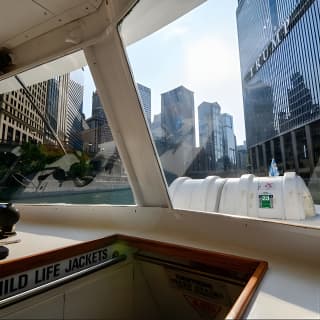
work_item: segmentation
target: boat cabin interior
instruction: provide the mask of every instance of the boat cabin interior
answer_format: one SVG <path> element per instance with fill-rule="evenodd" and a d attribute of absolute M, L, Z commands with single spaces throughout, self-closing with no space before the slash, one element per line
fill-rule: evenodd
<path fill-rule="evenodd" d="M 202 47 L 196 36 L 190 49 L 179 43 L 180 38 L 193 32 L 205 32 L 205 22 L 219 10 L 222 2 L 199 0 L 0 0 L 0 279 L 0 319 L 157 319 L 320 318 L 320 262 L 318 244 L 320 222 L 315 203 L 302 178 L 295 173 L 289 172 L 273 177 L 255 176 L 245 169 L 237 170 L 232 158 L 220 158 L 215 169 L 207 170 L 205 175 L 193 174 L 201 164 L 202 155 L 195 155 L 201 140 L 201 125 L 196 129 L 181 106 L 193 101 L 193 92 L 181 84 L 178 88 L 161 94 L 161 116 L 154 113 L 154 121 L 150 120 L 151 104 L 150 89 L 137 82 L 151 77 L 156 84 L 164 73 L 169 87 L 174 85 L 175 76 L 167 77 L 164 65 L 171 69 L 176 62 L 169 62 L 177 54 L 169 49 L 177 45 L 178 53 L 187 52 L 186 62 L 202 61 L 223 43 Z M 92 96 L 92 113 L 85 119 L 86 96 Z M 214 74 L 228 78 L 228 69 L 219 70 L 219 63 L 214 62 Z M 164 51 L 157 52 L 158 44 L 169 43 Z M 206 55 L 196 57 L 197 43 Z M 199 29 L 193 29 L 193 19 L 201 21 Z M 201 83 L 205 88 L 212 79 L 204 77 Z M 220 34 L 218 23 L 210 32 Z M 199 11 L 202 7 L 205 15 L 202 22 Z M 224 114 L 221 124 L 231 118 Z M 226 167 L 231 168 L 227 175 L 223 173 Z M 166 121 L 166 127 L 156 124 Z M 233 69 L 232 58 L 227 58 Z M 197 117 L 202 118 L 199 107 Z M 169 28 L 165 35 L 162 28 Z"/>

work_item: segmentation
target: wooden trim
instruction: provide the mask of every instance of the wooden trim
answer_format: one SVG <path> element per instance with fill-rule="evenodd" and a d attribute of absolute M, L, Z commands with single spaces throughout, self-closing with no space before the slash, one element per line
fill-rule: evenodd
<path fill-rule="evenodd" d="M 242 317 L 251 299 L 263 277 L 268 267 L 268 266 L 267 262 L 261 261 L 251 277 L 250 278 L 245 287 L 238 298 L 226 317 L 226 319 L 238 319 Z"/>
<path fill-rule="evenodd" d="M 253 259 L 241 257 L 229 254 L 220 253 L 197 248 L 193 248 L 181 245 L 179 245 L 141 238 L 122 235 L 118 235 L 118 240 L 124 241 L 131 246 L 141 250 L 176 258 L 184 259 L 201 264 L 223 268 L 227 266 L 230 271 L 248 273 L 248 279 L 252 275 L 261 261 Z"/>
<path fill-rule="evenodd" d="M 109 245 L 117 241 L 123 241 L 129 245 L 138 249 L 177 258 L 184 259 L 209 266 L 223 267 L 224 269 L 227 264 L 229 270 L 240 272 L 245 272 L 251 275 L 256 269 L 260 262 L 258 260 L 227 254 L 179 245 L 141 238 L 123 235 L 118 234 L 90 241 L 88 241 L 28 256 L 21 258 L 8 261 L 4 260 L 0 262 L 0 277 L 18 273 L 40 266 L 45 265 L 90 251 Z"/>
<path fill-rule="evenodd" d="M 19 273 L 42 266 L 50 264 L 74 256 L 80 255 L 85 253 L 91 251 L 110 245 L 117 240 L 117 236 L 113 235 L 108 237 L 103 238 L 85 242 L 56 249 L 12 260 L 8 261 L 4 260 L 0 262 L 0 278 Z"/>
<path fill-rule="evenodd" d="M 0 278 L 19 273 L 42 266 L 46 265 L 74 256 L 80 255 L 112 244 L 118 241 L 124 242 L 130 246 L 146 252 L 155 253 L 169 257 L 173 257 L 179 259 L 185 259 L 191 262 L 200 264 L 200 266 L 207 266 L 213 272 L 215 268 L 226 269 L 231 272 L 240 273 L 245 276 L 243 280 L 247 281 L 246 285 L 238 298 L 226 317 L 228 319 L 237 319 L 242 317 L 251 299 L 263 277 L 268 267 L 267 262 L 232 255 L 179 245 L 141 238 L 118 234 L 61 248 L 13 260 L 0 262 Z"/>

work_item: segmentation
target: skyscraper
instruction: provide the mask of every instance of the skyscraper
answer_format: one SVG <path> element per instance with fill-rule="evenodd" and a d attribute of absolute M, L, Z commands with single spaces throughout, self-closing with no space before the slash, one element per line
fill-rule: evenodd
<path fill-rule="evenodd" d="M 149 126 L 151 126 L 151 89 L 138 83 L 137 84 L 138 88 L 138 92 L 139 94 L 141 99 L 142 105 L 146 118 L 148 122 Z"/>
<path fill-rule="evenodd" d="M 166 142 L 171 143 L 176 143 L 185 142 L 191 146 L 195 146 L 195 128 L 194 105 L 194 93 L 183 86 L 161 94 L 161 122 Z"/>
<path fill-rule="evenodd" d="M 316 139 L 320 126 L 320 112 L 319 108 L 320 92 L 320 66 L 318 57 L 320 53 L 319 31 L 320 25 L 320 0 L 253 1 L 249 0 L 238 1 L 237 16 L 238 35 L 246 131 L 248 151 L 251 164 L 254 172 L 265 174 L 272 158 L 276 160 L 281 172 L 292 168 L 306 178 L 310 177 L 315 165 L 319 161 L 320 146 Z"/>
<path fill-rule="evenodd" d="M 216 102 L 212 103 L 206 102 L 202 102 L 198 107 L 199 133 L 199 143 L 200 147 L 199 162 L 199 171 L 212 171 L 216 170 L 220 171 L 235 168 L 236 164 L 236 142 L 233 127 L 233 117 L 226 113 L 221 114 L 221 106 Z"/>
<path fill-rule="evenodd" d="M 82 150 L 82 145 L 83 145 L 82 141 L 81 132 L 83 131 L 82 122 L 83 115 L 82 111 L 83 105 L 83 86 L 73 80 L 69 79 L 68 84 L 68 97 L 67 120 L 67 136 L 69 145 L 73 148 L 78 150 Z"/>
<path fill-rule="evenodd" d="M 173 173 L 180 175 L 185 174 L 192 163 L 194 158 L 195 138 L 195 128 L 194 105 L 194 96 L 193 92 L 182 86 L 162 94 L 161 95 L 161 124 L 163 132 L 163 143 L 164 151 L 168 151 L 163 157 L 168 156 L 166 161 L 164 157 L 162 162 L 164 169 Z M 173 155 L 169 161 L 169 154 Z M 175 167 L 178 163 L 180 167 Z"/>
<path fill-rule="evenodd" d="M 154 114 L 154 119 L 151 125 L 151 129 L 153 137 L 156 138 L 161 138 L 162 136 L 161 118 L 161 114 L 156 114 L 155 116 Z"/>
<path fill-rule="evenodd" d="M 113 141 L 112 133 L 108 123 L 108 120 L 98 94 L 96 91 L 92 95 L 92 113 L 91 117 L 86 120 L 87 125 L 88 123 L 89 128 L 82 133 L 85 142 L 89 147 L 85 148 L 92 152 L 97 152 L 100 144 L 111 141 Z M 138 90 L 146 117 L 151 127 L 151 90 L 148 88 L 138 83 Z"/>
<path fill-rule="evenodd" d="M 223 135 L 221 113 L 221 107 L 217 102 L 213 103 L 206 102 L 202 102 L 198 107 L 199 133 L 199 142 L 201 155 L 200 156 L 200 167 L 202 171 L 222 169 L 223 147 Z"/>
<path fill-rule="evenodd" d="M 0 140 L 5 142 L 12 143 L 12 142 L 19 143 L 30 141 L 33 141 L 39 143 L 43 143 L 44 139 L 44 123 L 41 116 L 45 116 L 46 108 L 47 82 L 42 82 L 28 87 L 29 90 L 33 97 L 35 103 L 41 113 L 40 115 L 31 104 L 22 90 L 13 91 L 5 94 L 0 95 Z"/>
<path fill-rule="evenodd" d="M 273 95 L 272 88 L 261 81 L 257 81 L 247 86 L 244 90 L 244 98 L 246 102 L 245 109 L 244 109 L 246 125 L 246 133 L 248 144 L 255 145 L 257 141 L 263 141 L 267 140 L 271 138 L 275 135 L 276 125 L 274 117 L 273 108 Z M 280 117 L 280 113 L 278 113 L 278 118 Z"/>
<path fill-rule="evenodd" d="M 84 140 L 87 145 L 87 150 L 91 152 L 97 152 L 99 148 L 99 145 L 106 142 L 113 141 L 112 135 L 105 112 L 100 100 L 97 91 L 92 93 L 92 113 L 91 117 L 86 120 L 86 122 L 89 128 L 82 133 Z"/>
<path fill-rule="evenodd" d="M 237 168 L 240 169 L 245 170 L 247 169 L 248 161 L 247 156 L 248 158 L 247 152 L 247 148 L 245 140 L 243 144 L 244 145 L 238 145 L 237 148 Z"/>
<path fill-rule="evenodd" d="M 65 74 L 58 77 L 59 87 L 59 97 L 58 108 L 57 129 L 57 133 L 60 140 L 65 144 L 66 144 L 68 140 L 67 133 L 67 120 L 68 98 L 68 87 L 70 75 L 69 73 Z"/>
<path fill-rule="evenodd" d="M 235 168 L 237 159 L 236 152 L 236 138 L 234 133 L 233 122 L 233 118 L 230 114 L 224 113 L 222 114 L 221 115 L 222 131 L 223 143 L 223 157 L 224 155 L 223 162 L 224 168 L 225 170 L 233 168 Z"/>
<path fill-rule="evenodd" d="M 58 79 L 54 78 L 47 81 L 47 89 L 46 110 L 46 116 L 49 123 L 51 127 L 54 131 L 56 134 L 57 130 L 58 115 L 59 99 L 59 83 Z M 54 137 L 52 133 L 49 129 L 50 128 L 46 128 L 45 131 L 45 143 L 51 143 L 55 144 L 56 142 Z"/>

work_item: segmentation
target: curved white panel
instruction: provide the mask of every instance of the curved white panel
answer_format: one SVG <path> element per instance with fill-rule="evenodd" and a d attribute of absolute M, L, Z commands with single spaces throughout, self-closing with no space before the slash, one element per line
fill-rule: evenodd
<path fill-rule="evenodd" d="M 87 63 L 83 51 L 79 51 L 72 54 L 35 68 L 19 74 L 20 79 L 28 86 L 44 81 L 48 80 L 60 75 L 65 74 L 78 69 L 86 65 Z M 11 77 L 0 82 L 0 94 L 12 91 L 22 89 L 18 83 L 15 78 Z"/>

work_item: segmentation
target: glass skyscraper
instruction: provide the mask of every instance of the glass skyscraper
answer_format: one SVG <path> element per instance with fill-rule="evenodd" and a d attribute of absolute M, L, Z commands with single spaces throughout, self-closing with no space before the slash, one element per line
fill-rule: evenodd
<path fill-rule="evenodd" d="M 236 166 L 236 143 L 233 128 L 233 117 L 229 114 L 225 113 L 221 114 L 221 106 L 216 102 L 212 103 L 206 102 L 202 102 L 198 107 L 199 133 L 199 141 L 200 149 L 198 170 L 203 171 L 220 171 L 231 169 Z"/>
<path fill-rule="evenodd" d="M 163 128 L 166 141 L 171 142 L 173 139 L 175 143 L 179 143 L 183 141 L 187 143 L 194 148 L 195 144 L 195 127 L 194 104 L 194 93 L 183 86 L 179 86 L 179 87 L 167 92 L 161 94 L 161 108 L 162 128 Z"/>
<path fill-rule="evenodd" d="M 202 102 L 198 107 L 199 131 L 199 142 L 201 150 L 200 165 L 201 170 L 212 170 L 223 169 L 222 161 L 223 155 L 223 131 L 220 105 L 217 103 Z"/>
<path fill-rule="evenodd" d="M 151 126 L 151 89 L 138 83 L 137 84 L 138 88 L 138 92 L 139 94 L 141 99 L 142 105 L 146 118 L 148 122 L 149 126 Z"/>
<path fill-rule="evenodd" d="M 178 176 L 185 175 L 192 165 L 193 161 L 195 157 L 194 153 L 195 147 L 195 126 L 194 103 L 194 93 L 183 86 L 180 86 L 176 88 L 161 94 L 161 124 L 163 136 L 162 150 L 158 149 L 162 162 L 165 171 Z"/>
<path fill-rule="evenodd" d="M 320 0 L 240 0 L 237 9 L 237 22 L 245 119 L 246 129 L 246 136 L 252 170 L 257 174 L 265 174 L 272 158 L 275 158 L 281 171 L 295 170 L 308 180 L 318 161 L 320 153 L 319 133 L 320 129 L 320 104 Z"/>

